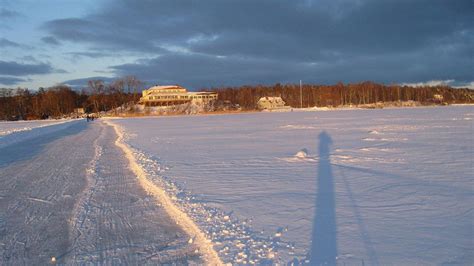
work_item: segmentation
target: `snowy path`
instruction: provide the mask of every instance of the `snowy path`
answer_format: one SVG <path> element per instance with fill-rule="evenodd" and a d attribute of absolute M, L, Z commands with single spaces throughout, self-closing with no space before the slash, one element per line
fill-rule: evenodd
<path fill-rule="evenodd" d="M 83 120 L 70 123 L 66 128 L 12 145 L 0 148 L 0 265 L 28 265 L 47 264 L 54 256 L 60 264 L 94 263 L 105 264 L 125 263 L 130 264 L 153 264 L 170 262 L 201 262 L 200 255 L 195 253 L 196 247 L 188 243 L 189 237 L 168 215 L 161 205 L 141 187 L 135 176 L 128 168 L 128 162 L 123 153 L 114 143 L 117 137 L 113 129 L 101 122 L 87 124 Z"/>

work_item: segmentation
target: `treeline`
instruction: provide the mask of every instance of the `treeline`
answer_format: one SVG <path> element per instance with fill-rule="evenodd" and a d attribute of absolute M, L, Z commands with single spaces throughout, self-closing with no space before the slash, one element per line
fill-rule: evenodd
<path fill-rule="evenodd" d="M 313 107 L 359 105 L 381 102 L 410 101 L 416 101 L 423 104 L 444 103 L 474 103 L 474 90 L 466 89 L 457 89 L 446 86 L 437 86 L 415 87 L 395 85 L 386 85 L 369 82 L 350 84 L 339 83 L 335 85 L 303 85 L 301 92 L 299 84 L 289 84 L 285 85 L 277 84 L 270 86 L 250 86 L 214 88 L 210 91 L 217 91 L 219 100 L 238 104 L 245 109 L 255 109 L 257 101 L 262 97 L 269 96 L 280 96 L 289 106 L 296 107 Z"/>
<path fill-rule="evenodd" d="M 102 80 L 90 80 L 87 87 L 77 91 L 66 85 L 60 85 L 47 88 L 41 88 L 37 91 L 32 91 L 20 88 L 14 89 L 0 88 L 0 120 L 25 120 L 55 118 L 59 118 L 69 116 L 74 113 L 75 108 L 83 108 L 86 113 L 93 113 L 112 110 L 130 103 L 134 103 L 138 101 L 143 83 L 134 76 L 128 76 L 126 77 L 117 79 L 109 84 L 104 83 Z"/>
<path fill-rule="evenodd" d="M 217 91 L 219 103 L 239 104 L 243 109 L 250 110 L 256 109 L 257 102 L 261 97 L 270 96 L 280 96 L 291 107 L 312 107 L 362 105 L 384 102 L 415 101 L 424 104 L 474 103 L 474 90 L 466 89 L 456 89 L 448 86 L 420 87 L 415 87 L 395 85 L 386 85 L 368 82 L 353 84 L 317 85 L 303 85 L 301 91 L 298 84 L 293 84 L 265 86 L 261 85 L 253 86 L 214 88 L 207 91 Z M 27 89 L 12 89 L 0 88 L 0 120 L 22 120 L 56 118 L 71 116 L 77 108 L 84 108 L 85 113 L 95 113 L 104 111 L 117 110 L 125 106 L 131 106 L 138 102 L 144 84 L 134 76 L 126 76 L 107 84 L 100 80 L 88 80 L 88 86 L 78 91 L 66 85 L 61 85 L 35 91 L 31 91 Z"/>

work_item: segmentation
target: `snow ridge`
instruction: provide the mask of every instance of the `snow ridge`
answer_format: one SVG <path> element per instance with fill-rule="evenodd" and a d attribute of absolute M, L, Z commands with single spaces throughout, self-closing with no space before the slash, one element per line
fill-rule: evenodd
<path fill-rule="evenodd" d="M 199 196 L 193 194 L 177 183 L 173 181 L 172 177 L 164 176 L 162 172 L 168 168 L 161 165 L 158 158 L 137 150 L 131 146 L 133 154 L 141 168 L 143 169 L 154 184 L 156 184 L 167 193 L 175 205 L 189 216 L 200 228 L 206 236 L 206 238 L 211 240 L 216 250 L 220 257 L 225 263 L 262 265 L 287 264 L 283 257 L 294 256 L 295 244 L 282 240 L 282 236 L 287 232 L 287 227 L 280 227 L 274 232 L 255 231 L 252 227 L 252 219 L 238 219 L 232 212 L 226 212 L 218 208 L 209 206 L 202 202 Z"/>
<path fill-rule="evenodd" d="M 71 242 L 72 261 L 76 261 L 76 248 L 78 245 L 79 238 L 81 237 L 81 232 L 83 228 L 84 223 L 87 218 L 90 208 L 87 204 L 94 193 L 93 186 L 93 182 L 97 180 L 97 164 L 99 159 L 102 155 L 102 147 L 98 144 L 100 139 L 103 138 L 103 127 L 101 127 L 99 137 L 95 139 L 93 143 L 94 151 L 94 155 L 93 159 L 89 162 L 89 166 L 86 170 L 86 184 L 80 196 L 73 209 L 70 224 L 70 232 L 71 232 L 69 241 Z"/>
<path fill-rule="evenodd" d="M 213 244 L 186 213 L 182 211 L 173 203 L 171 199 L 164 190 L 153 183 L 148 177 L 146 173 L 138 163 L 131 148 L 126 144 L 124 142 L 124 134 L 122 129 L 117 125 L 109 121 L 103 120 L 106 124 L 113 127 L 118 137 L 115 142 L 116 146 L 123 150 L 129 162 L 130 169 L 134 172 L 139 182 L 146 191 L 156 198 L 162 205 L 171 218 L 176 221 L 176 224 L 180 225 L 185 232 L 191 236 L 190 243 L 195 243 L 199 249 L 198 251 L 203 255 L 203 259 L 207 265 L 224 265 L 220 258 L 214 249 Z"/>
<path fill-rule="evenodd" d="M 219 255 L 220 259 L 226 263 L 239 264 L 257 264 L 255 265 L 287 264 L 286 258 L 296 256 L 295 252 L 295 244 L 282 240 L 282 236 L 286 234 L 288 228 L 282 227 L 273 232 L 257 231 L 252 228 L 252 219 L 240 219 L 230 212 L 226 212 L 218 208 L 206 205 L 198 196 L 191 193 L 174 181 L 172 177 L 165 176 L 162 172 L 168 168 L 159 163 L 159 159 L 136 148 L 126 141 L 133 135 L 123 131 L 122 137 L 127 146 L 139 167 L 153 184 L 161 189 L 171 200 L 174 205 L 189 217 L 200 229 L 208 240 L 212 241 L 213 247 Z M 307 158 L 309 161 L 313 158 Z"/>

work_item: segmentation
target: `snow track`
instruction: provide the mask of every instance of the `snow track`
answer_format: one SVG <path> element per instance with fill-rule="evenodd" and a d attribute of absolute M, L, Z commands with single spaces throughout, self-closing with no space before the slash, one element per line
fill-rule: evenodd
<path fill-rule="evenodd" d="M 51 257 L 66 253 L 69 245 L 68 236 L 70 211 L 73 207 L 75 202 L 74 198 L 85 184 L 85 175 L 84 171 L 94 151 L 87 145 L 80 145 L 70 148 L 72 143 L 87 143 L 89 138 L 97 136 L 97 132 L 92 129 L 86 134 L 82 134 L 87 128 L 85 123 L 75 123 L 65 129 L 44 135 L 39 139 L 33 139 L 0 149 L 0 217 L 1 223 L 0 265 L 35 265 L 49 263 Z"/>
<path fill-rule="evenodd" d="M 167 213 L 156 198 L 143 189 L 136 176 L 128 167 L 129 163 L 121 150 L 114 143 L 117 137 L 113 128 L 101 122 L 88 123 L 79 121 L 63 129 L 41 135 L 41 138 L 32 138 L 0 149 L 0 265 L 42 265 L 51 263 L 53 256 L 58 264 L 74 265 L 81 264 L 127 264 L 138 265 L 175 263 L 182 264 L 202 264 L 203 260 L 197 244 L 189 242 L 190 237 Z"/>
<path fill-rule="evenodd" d="M 172 201 L 163 189 L 154 184 L 147 176 L 145 172 L 136 161 L 132 151 L 123 141 L 123 131 L 116 125 L 106 120 L 106 123 L 114 127 L 116 133 L 119 137 L 115 143 L 119 147 L 122 149 L 129 161 L 131 170 L 134 172 L 143 188 L 151 195 L 159 201 L 170 216 L 176 223 L 180 225 L 185 232 L 192 237 L 188 242 L 191 243 L 195 243 L 198 248 L 198 252 L 202 254 L 204 260 L 207 265 L 224 265 L 214 249 L 211 242 L 187 214 L 180 210 Z"/>

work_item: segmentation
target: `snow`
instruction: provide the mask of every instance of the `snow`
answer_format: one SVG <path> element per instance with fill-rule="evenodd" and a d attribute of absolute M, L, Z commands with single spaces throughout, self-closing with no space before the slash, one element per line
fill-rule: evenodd
<path fill-rule="evenodd" d="M 177 85 L 162 85 L 160 86 L 154 86 L 148 89 L 149 90 L 160 90 L 164 89 L 175 88 L 179 86 Z"/>
<path fill-rule="evenodd" d="M 474 260 L 473 229 L 474 178 L 473 171 L 474 132 L 473 125 L 474 107 L 469 106 L 439 107 L 372 110 L 346 110 L 327 112 L 254 113 L 247 114 L 121 119 L 108 120 L 123 130 L 124 140 L 145 175 L 166 192 L 175 205 L 196 223 L 213 245 L 223 262 L 257 264 L 296 261 L 313 264 L 332 263 L 357 265 L 472 264 Z"/>
<path fill-rule="evenodd" d="M 474 261 L 473 225 L 474 181 L 473 170 L 474 106 L 452 106 L 404 109 L 317 111 L 115 119 L 47 121 L 0 123 L 0 247 L 0 265 L 33 265 L 55 263 L 68 265 L 85 264 L 284 264 L 291 262 L 306 264 L 389 265 L 439 264 L 472 265 Z"/>
<path fill-rule="evenodd" d="M 60 120 L 46 120 L 24 121 L 4 122 L 0 122 L 0 148 L 30 139 L 39 137 L 42 135 L 46 134 L 63 129 L 69 126 L 69 122 L 77 121 L 78 120 L 65 119 Z"/>
<path fill-rule="evenodd" d="M 88 123 L 84 120 L 77 120 L 67 123 L 39 128 L 10 135 L 22 134 L 21 138 L 13 145 L 0 146 L 0 265 L 46 265 L 53 263 L 64 265 L 142 265 L 185 264 L 198 265 L 203 264 L 202 253 L 197 243 L 188 243 L 190 236 L 171 218 L 158 200 L 147 192 L 137 180 L 135 173 L 129 168 L 130 163 L 116 143 L 118 139 L 114 129 L 100 120 Z"/>
<path fill-rule="evenodd" d="M 42 127 L 52 125 L 63 123 L 68 121 L 70 120 L 33 120 L 31 121 L 0 121 L 0 137 L 10 134 L 23 131 L 28 131 L 33 129 L 34 128 Z"/>
<path fill-rule="evenodd" d="M 202 253 L 204 262 L 209 265 L 221 265 L 222 263 L 211 243 L 208 242 L 206 237 L 189 216 L 174 205 L 169 196 L 163 189 L 152 182 L 148 179 L 146 174 L 141 167 L 137 164 L 136 159 L 133 155 L 133 151 L 129 149 L 130 148 L 123 143 L 124 134 L 119 127 L 112 125 L 118 137 L 115 143 L 117 147 L 121 148 L 129 162 L 131 170 L 134 172 L 140 184 L 145 190 L 156 198 L 163 206 L 165 210 L 174 221 L 189 235 L 198 240 L 197 243 L 196 251 Z M 188 244 L 193 244 L 194 241 L 188 239 Z"/>

